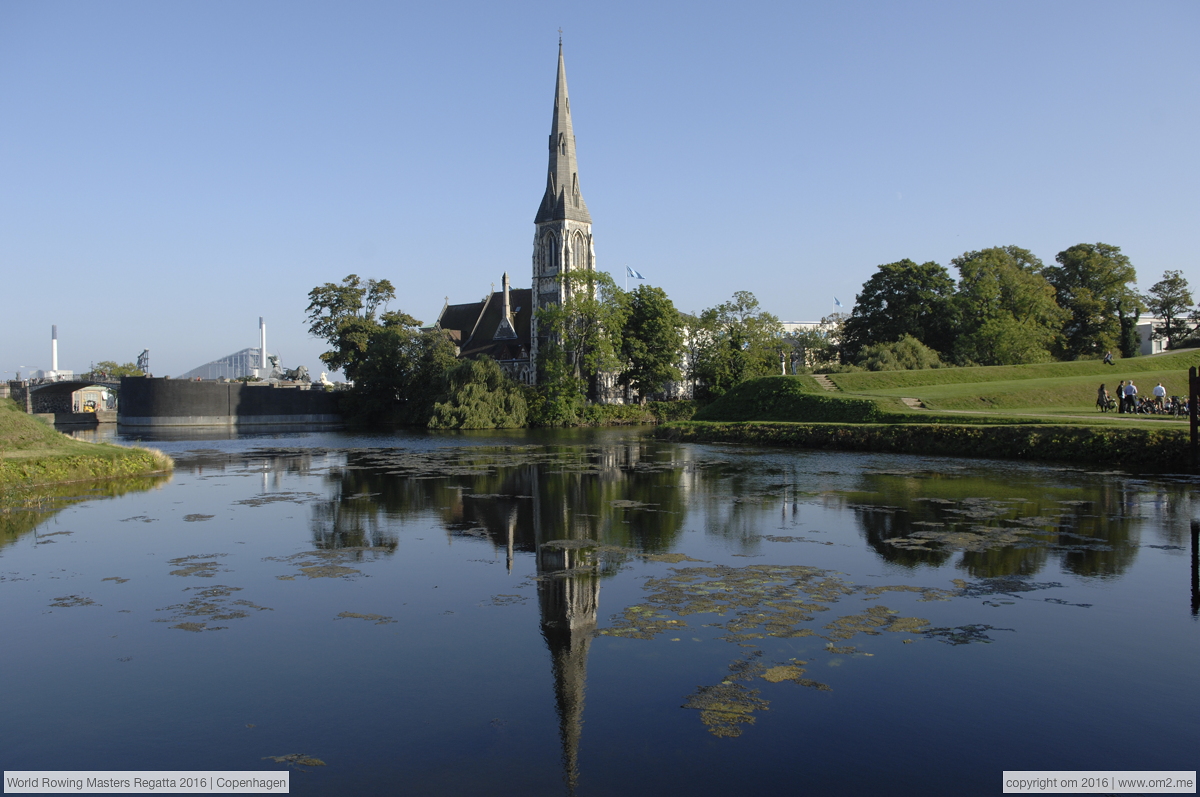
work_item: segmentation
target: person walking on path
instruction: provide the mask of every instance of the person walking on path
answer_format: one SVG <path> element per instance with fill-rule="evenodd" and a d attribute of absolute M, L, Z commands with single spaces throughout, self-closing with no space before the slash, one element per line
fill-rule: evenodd
<path fill-rule="evenodd" d="M 1116 391 L 1116 396 L 1118 404 L 1118 413 L 1122 415 L 1125 411 L 1124 393 L 1125 389 L 1125 381 L 1122 379 Z"/>
<path fill-rule="evenodd" d="M 1126 405 L 1126 412 L 1131 413 L 1135 412 L 1135 403 L 1138 392 L 1136 387 L 1130 379 L 1125 387 Z"/>

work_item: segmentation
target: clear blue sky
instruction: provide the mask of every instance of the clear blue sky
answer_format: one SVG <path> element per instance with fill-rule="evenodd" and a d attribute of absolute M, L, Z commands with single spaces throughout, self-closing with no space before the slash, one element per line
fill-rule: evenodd
<path fill-rule="evenodd" d="M 306 335 L 307 291 L 351 273 L 394 281 L 398 307 L 431 324 L 444 302 L 477 301 L 508 270 L 516 287 L 529 286 L 534 214 L 542 196 L 559 26 L 564 36 L 583 192 L 594 218 L 598 265 L 620 277 L 626 263 L 666 290 L 681 310 L 700 311 L 747 289 L 783 321 L 816 321 L 839 297 L 847 307 L 878 265 L 904 258 L 943 263 L 968 250 L 1015 243 L 1049 262 L 1068 245 L 1103 241 L 1130 255 L 1144 290 L 1169 269 L 1180 269 L 1200 289 L 1196 234 L 1200 226 L 1200 2 L 1181 2 L 768 2 L 727 3 L 73 2 L 5 0 L 0 8 L 0 370 L 49 366 L 50 324 L 59 326 L 60 367 L 80 371 L 103 358 L 126 362 L 148 347 L 155 375 L 176 374 L 257 342 L 257 317 L 267 317 L 270 349 L 317 372 L 322 344 Z"/>

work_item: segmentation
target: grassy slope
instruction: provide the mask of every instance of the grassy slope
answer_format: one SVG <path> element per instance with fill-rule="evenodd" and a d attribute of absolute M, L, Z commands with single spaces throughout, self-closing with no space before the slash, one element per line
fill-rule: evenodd
<path fill-rule="evenodd" d="M 23 412 L 10 399 L 0 399 L 0 488 L 22 487 L 37 484 L 137 475 L 169 470 L 173 464 L 169 458 L 157 451 L 78 441 L 58 432 L 41 420 Z"/>
<path fill-rule="evenodd" d="M 1200 350 L 1187 350 L 1163 355 L 1120 360 L 1113 366 L 1106 366 L 1098 360 L 1016 366 L 935 369 L 914 371 L 837 374 L 829 376 L 842 390 L 852 394 L 920 398 L 930 409 L 1016 412 L 1097 414 L 1095 408 L 1096 389 L 1103 382 L 1112 394 L 1120 380 L 1133 378 L 1142 396 L 1150 394 L 1155 384 L 1161 381 L 1169 395 L 1187 395 L 1187 368 L 1200 365 Z M 1151 422 L 1167 422 L 1165 418 L 1145 418 Z"/>

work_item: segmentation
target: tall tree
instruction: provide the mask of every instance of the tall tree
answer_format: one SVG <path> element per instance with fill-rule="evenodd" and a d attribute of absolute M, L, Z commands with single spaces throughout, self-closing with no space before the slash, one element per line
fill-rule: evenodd
<path fill-rule="evenodd" d="M 340 370 L 356 384 L 351 399 L 351 412 L 356 415 L 411 425 L 425 426 L 445 389 L 445 372 L 456 363 L 454 347 L 440 330 L 420 331 L 421 322 L 403 312 L 383 310 L 395 291 L 387 280 L 362 282 L 356 275 L 348 275 L 340 285 L 327 283 L 312 290 L 307 311 L 311 334 L 326 341 L 332 347 L 319 357 L 333 370 Z"/>
<path fill-rule="evenodd" d="M 561 303 L 542 306 L 536 314 L 539 343 L 539 386 L 543 391 L 566 396 L 562 380 L 576 380 L 587 399 L 594 401 L 599 400 L 603 375 L 617 372 L 620 366 L 621 331 L 625 322 L 626 304 L 619 288 L 607 272 L 572 270 L 561 273 L 560 279 L 567 282 L 566 300 Z"/>
<path fill-rule="evenodd" d="M 746 379 L 778 373 L 780 352 L 784 346 L 782 325 L 774 315 L 759 309 L 759 302 L 751 292 L 739 291 L 730 300 L 703 312 L 691 331 L 697 343 L 692 365 L 698 398 L 716 398 Z"/>
<path fill-rule="evenodd" d="M 943 354 L 950 353 L 955 329 L 954 282 L 944 267 L 932 261 L 919 265 L 909 259 L 879 266 L 877 271 L 864 285 L 850 316 L 843 326 L 843 357 L 853 361 L 865 345 L 898 341 L 904 335 L 910 335 L 925 345 Z"/>
<path fill-rule="evenodd" d="M 1156 317 L 1162 319 L 1163 323 L 1154 327 L 1154 337 L 1166 339 L 1168 349 L 1189 331 L 1189 326 L 1183 316 L 1192 305 L 1193 299 L 1188 283 L 1179 270 L 1166 270 L 1161 281 L 1154 284 L 1143 298 L 1149 312 Z"/>
<path fill-rule="evenodd" d="M 1109 350 L 1121 348 L 1123 319 L 1134 318 L 1141 307 L 1141 300 L 1132 286 L 1136 281 L 1136 270 L 1118 247 L 1102 243 L 1090 244 L 1077 244 L 1057 254 L 1056 261 L 1059 265 L 1046 267 L 1042 273 L 1055 288 L 1057 303 L 1071 314 L 1064 326 L 1061 354 L 1074 358 L 1100 355 Z"/>
<path fill-rule="evenodd" d="M 956 296 L 960 332 L 954 344 L 955 361 L 991 365 L 1019 364 L 1048 361 L 1068 315 L 1055 301 L 1055 290 L 1041 273 L 1044 264 L 1028 251 L 1015 246 L 1006 246 L 965 253 L 952 261 L 961 273 Z"/>
<path fill-rule="evenodd" d="M 682 378 L 678 365 L 683 349 L 681 316 L 663 289 L 643 284 L 625 295 L 626 306 L 624 327 L 620 339 L 620 352 L 626 364 L 619 377 L 621 383 L 630 386 L 643 403 L 651 395 L 662 391 L 668 383 Z"/>

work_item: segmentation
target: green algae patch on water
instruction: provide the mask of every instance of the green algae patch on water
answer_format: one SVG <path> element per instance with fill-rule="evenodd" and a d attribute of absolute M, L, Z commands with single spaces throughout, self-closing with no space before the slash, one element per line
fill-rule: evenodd
<path fill-rule="evenodd" d="M 971 624 L 962 626 L 930 628 L 924 631 L 923 636 L 929 639 L 935 639 L 944 643 L 955 646 L 964 644 L 979 643 L 990 644 L 993 640 L 986 632 L 993 631 L 1012 631 L 1016 629 L 1006 628 L 997 628 L 993 626 L 984 624 Z"/>
<path fill-rule="evenodd" d="M 393 553 L 389 546 L 369 547 L 361 546 L 308 551 L 286 556 L 266 557 L 263 561 L 283 562 L 296 567 L 298 572 L 292 574 L 276 576 L 280 580 L 293 580 L 299 575 L 310 579 L 321 578 L 352 578 L 362 575 L 362 571 L 349 565 L 372 561 L 380 555 Z"/>
<path fill-rule="evenodd" d="M 716 685 L 699 687 L 696 693 L 688 697 L 682 708 L 700 710 L 700 719 L 712 735 L 719 737 L 737 737 L 743 734 L 743 725 L 754 724 L 754 712 L 769 710 L 769 703 L 759 698 L 760 690 L 748 688 L 738 683 L 723 683 Z"/>
<path fill-rule="evenodd" d="M 218 572 L 228 572 L 228 568 L 219 568 L 219 563 L 213 560 L 227 556 L 223 552 L 213 554 L 203 554 L 191 555 L 168 560 L 168 564 L 175 566 L 179 569 L 170 571 L 170 575 L 185 577 L 202 577 L 211 578 Z"/>
<path fill-rule="evenodd" d="M 245 599 L 227 600 L 236 592 L 242 591 L 242 588 L 223 585 L 217 585 L 207 588 L 189 587 L 183 591 L 199 590 L 187 603 L 173 605 L 155 610 L 161 612 L 173 612 L 170 617 L 157 619 L 153 621 L 167 623 L 174 621 L 180 621 L 170 627 L 192 632 L 222 630 L 228 626 L 213 626 L 208 623 L 243 619 L 250 616 L 249 609 L 257 612 L 274 610 L 269 607 L 259 606 Z"/>
<path fill-rule="evenodd" d="M 101 606 L 90 598 L 84 596 L 74 595 L 55 597 L 49 606 L 56 607 L 69 608 L 83 606 Z"/>
<path fill-rule="evenodd" d="M 301 753 L 278 756 L 266 756 L 261 760 L 271 760 L 291 767 L 308 766 L 328 766 L 323 760 Z"/>
<path fill-rule="evenodd" d="M 243 506 L 257 507 L 275 503 L 287 503 L 304 504 L 320 497 L 317 493 L 307 492 L 280 492 L 276 493 L 266 493 L 233 502 L 234 505 Z"/>
<path fill-rule="evenodd" d="M 337 619 L 359 619 L 372 622 L 377 625 L 384 625 L 398 622 L 391 617 L 377 614 L 364 614 L 353 612 L 342 612 L 337 615 Z"/>
<path fill-rule="evenodd" d="M 189 514 L 184 516 L 183 520 L 186 522 L 199 522 L 208 520 L 213 518 L 215 515 L 199 514 Z"/>

